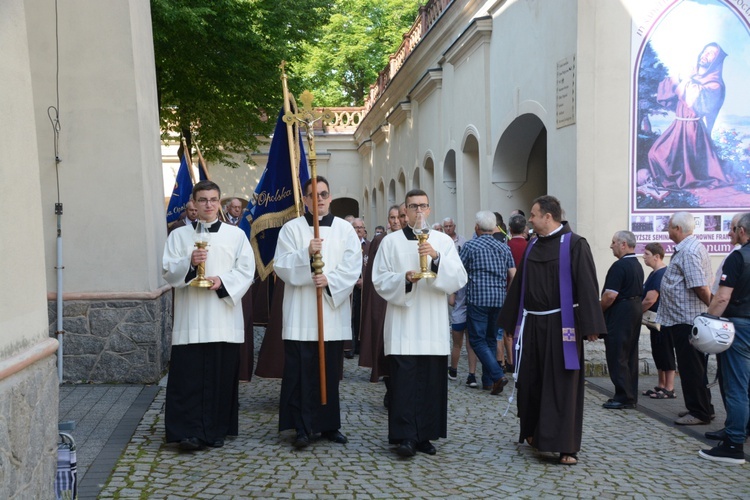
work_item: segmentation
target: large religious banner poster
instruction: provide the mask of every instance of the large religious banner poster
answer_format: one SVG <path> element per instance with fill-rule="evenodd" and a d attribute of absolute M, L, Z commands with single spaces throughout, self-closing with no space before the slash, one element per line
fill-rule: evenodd
<path fill-rule="evenodd" d="M 642 253 L 646 243 L 658 240 L 670 254 L 674 246 L 667 233 L 669 216 L 676 211 L 689 211 L 696 220 L 695 234 L 712 254 L 725 254 L 731 250 L 728 234 L 733 214 L 750 210 L 750 52 L 750 0 L 637 0 L 629 3 L 633 20 L 632 49 L 631 171 L 630 226 L 638 241 L 637 253 Z"/>

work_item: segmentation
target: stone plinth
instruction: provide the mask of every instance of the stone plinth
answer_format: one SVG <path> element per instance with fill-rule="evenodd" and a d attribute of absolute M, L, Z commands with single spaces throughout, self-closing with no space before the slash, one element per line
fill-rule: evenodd
<path fill-rule="evenodd" d="M 54 355 L 49 355 L 6 378 L 0 378 L 0 498 L 10 499 L 33 498 L 37 499 L 54 498 L 54 480 L 57 462 L 57 447 L 58 387 Z"/>
<path fill-rule="evenodd" d="M 63 326 L 65 334 L 63 340 L 63 377 L 65 381 L 79 382 L 123 383 L 146 384 L 157 383 L 167 368 L 171 343 L 172 319 L 172 293 L 168 291 L 155 298 L 138 300 L 118 299 L 106 300 L 94 299 L 65 300 L 63 307 Z M 56 328 L 56 302 L 49 301 L 50 334 L 54 335 Z"/>

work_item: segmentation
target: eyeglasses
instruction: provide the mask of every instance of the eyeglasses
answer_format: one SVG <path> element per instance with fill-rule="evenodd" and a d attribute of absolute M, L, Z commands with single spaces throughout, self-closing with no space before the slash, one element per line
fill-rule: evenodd
<path fill-rule="evenodd" d="M 330 194 L 328 191 L 322 191 L 318 193 L 317 194 L 318 198 L 324 199 L 324 200 L 329 198 Z M 310 198 L 313 196 L 311 195 L 313 194 L 309 193 L 305 195 L 305 197 Z"/>
<path fill-rule="evenodd" d="M 211 199 L 204 198 L 200 198 L 196 200 L 197 203 L 205 205 L 212 204 L 218 204 L 220 200 L 218 199 L 220 198 L 209 198 Z"/>
<path fill-rule="evenodd" d="M 365 226 L 353 226 L 354 229 L 365 229 Z"/>
<path fill-rule="evenodd" d="M 423 211 L 429 208 L 431 206 L 428 204 L 422 203 L 424 204 L 411 204 L 407 205 L 408 209 L 416 211 L 416 210 L 420 209 Z"/>

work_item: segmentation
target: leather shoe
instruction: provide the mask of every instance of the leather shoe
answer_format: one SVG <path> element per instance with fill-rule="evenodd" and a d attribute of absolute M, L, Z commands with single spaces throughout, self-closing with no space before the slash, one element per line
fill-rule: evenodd
<path fill-rule="evenodd" d="M 293 441 L 293 446 L 298 449 L 306 448 L 310 443 L 309 437 L 304 430 L 297 430 L 297 434 L 294 443 Z"/>
<path fill-rule="evenodd" d="M 431 455 L 435 455 L 437 451 L 434 445 L 428 440 L 426 441 L 419 442 L 416 446 L 417 451 Z"/>
<path fill-rule="evenodd" d="M 354 355 L 352 351 L 344 351 L 344 357 L 347 359 L 353 359 L 354 357 Z"/>
<path fill-rule="evenodd" d="M 613 400 L 609 400 L 601 406 L 606 409 L 635 409 L 637 405 L 633 404 L 624 403 L 617 401 Z"/>
<path fill-rule="evenodd" d="M 189 437 L 181 440 L 178 446 L 180 450 L 187 451 L 192 451 L 199 450 L 204 448 L 203 442 L 199 439 L 195 437 Z"/>
<path fill-rule="evenodd" d="M 219 448 L 224 446 L 225 443 L 224 439 L 217 439 L 216 441 L 209 443 L 208 442 L 208 446 L 215 448 Z"/>
<path fill-rule="evenodd" d="M 722 429 L 715 431 L 709 431 L 704 434 L 706 438 L 707 439 L 723 441 L 727 440 L 726 430 L 727 429 L 723 428 Z"/>
<path fill-rule="evenodd" d="M 503 390 L 503 389 L 508 383 L 508 378 L 504 376 L 498 380 L 493 383 L 490 394 L 492 395 L 496 395 L 500 394 Z"/>
<path fill-rule="evenodd" d="M 413 457 L 416 453 L 416 447 L 417 443 L 413 440 L 407 440 L 403 440 L 396 450 L 398 455 L 404 457 Z"/>
<path fill-rule="evenodd" d="M 340 431 L 336 430 L 332 431 L 327 431 L 322 433 L 322 436 L 332 442 L 340 444 L 344 444 L 348 442 L 348 440 Z"/>
<path fill-rule="evenodd" d="M 707 425 L 711 422 L 707 421 L 704 421 L 688 413 L 688 414 L 674 421 L 675 424 L 680 425 Z"/>

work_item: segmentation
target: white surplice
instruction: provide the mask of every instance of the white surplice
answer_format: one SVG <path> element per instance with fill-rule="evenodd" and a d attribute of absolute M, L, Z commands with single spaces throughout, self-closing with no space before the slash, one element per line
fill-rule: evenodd
<path fill-rule="evenodd" d="M 313 236 L 313 229 L 304 216 L 285 223 L 279 234 L 274 260 L 274 270 L 285 283 L 283 308 L 283 325 L 282 336 L 283 340 L 306 341 L 318 341 L 316 289 L 312 280 L 311 261 L 308 251 L 309 243 Z M 350 223 L 334 216 L 330 226 L 319 226 L 320 236 L 323 240 L 321 253 L 324 264 L 323 273 L 328 279 L 328 287 L 323 292 L 324 340 L 329 341 L 351 340 L 351 316 L 350 295 L 362 269 L 362 255 L 360 241 Z"/>
<path fill-rule="evenodd" d="M 372 272 L 372 280 L 377 293 L 389 303 L 386 312 L 384 335 L 385 355 L 447 355 L 450 351 L 450 325 L 448 311 L 447 295 L 461 289 L 467 282 L 467 275 L 451 237 L 437 231 L 430 231 L 428 241 L 439 254 L 437 277 L 422 279 L 412 285 L 411 290 L 407 292 L 406 271 L 419 271 L 418 241 L 407 239 L 404 230 L 386 235 L 375 257 Z M 431 269 L 432 260 L 428 257 L 428 265 Z"/>
<path fill-rule="evenodd" d="M 216 291 L 189 286 L 184 280 L 191 270 L 191 256 L 195 246 L 195 230 L 191 224 L 171 231 L 165 246 L 163 258 L 163 275 L 165 280 L 175 288 L 174 321 L 172 336 L 172 345 L 216 342 L 244 343 L 245 331 L 241 301 L 251 284 L 255 273 L 255 263 L 253 251 L 245 233 L 236 227 L 226 223 L 221 223 L 217 232 L 210 234 L 207 260 L 205 264 L 205 276 L 219 276 L 228 295 L 220 299 Z"/>

